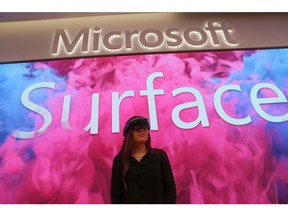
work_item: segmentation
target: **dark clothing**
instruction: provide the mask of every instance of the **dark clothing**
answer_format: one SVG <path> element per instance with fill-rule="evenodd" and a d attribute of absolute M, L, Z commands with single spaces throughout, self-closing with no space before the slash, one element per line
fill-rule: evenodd
<path fill-rule="evenodd" d="M 127 190 L 125 189 L 124 184 L 122 180 L 123 164 L 123 159 L 121 154 L 119 154 L 114 158 L 113 162 L 111 184 L 111 200 L 112 204 L 130 203 L 131 204 L 172 204 L 176 203 L 176 189 L 173 175 L 169 160 L 164 150 L 158 149 L 153 149 L 153 151 L 146 153 L 144 157 L 138 162 L 134 157 L 130 156 L 130 165 L 128 170 L 126 174 L 126 178 Z"/>

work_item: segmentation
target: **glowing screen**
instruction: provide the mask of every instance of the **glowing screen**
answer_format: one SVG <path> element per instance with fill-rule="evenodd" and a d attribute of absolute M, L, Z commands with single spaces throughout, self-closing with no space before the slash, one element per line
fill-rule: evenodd
<path fill-rule="evenodd" d="M 0 66 L 0 203 L 110 203 L 110 184 L 112 161 L 120 149 L 122 142 L 122 129 L 127 119 L 134 115 L 141 115 L 150 119 L 151 127 L 152 147 L 163 148 L 168 154 L 174 175 L 177 192 L 177 203 L 288 203 L 288 105 L 287 101 L 288 89 L 288 49 L 262 49 L 253 50 L 157 54 L 90 58 L 2 64 Z"/>

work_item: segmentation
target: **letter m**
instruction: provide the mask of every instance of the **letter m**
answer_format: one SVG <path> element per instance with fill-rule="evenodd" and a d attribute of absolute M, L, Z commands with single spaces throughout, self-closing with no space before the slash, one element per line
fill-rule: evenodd
<path fill-rule="evenodd" d="M 66 48 L 66 52 L 69 53 L 73 51 L 78 43 L 79 43 L 81 38 L 82 38 L 82 51 L 88 51 L 88 43 L 89 31 L 89 27 L 83 27 L 78 33 L 74 39 L 70 42 L 67 35 L 65 30 L 63 29 L 58 29 L 56 30 L 52 46 L 52 54 L 57 54 L 59 48 L 60 38 L 62 39 L 64 47 Z"/>

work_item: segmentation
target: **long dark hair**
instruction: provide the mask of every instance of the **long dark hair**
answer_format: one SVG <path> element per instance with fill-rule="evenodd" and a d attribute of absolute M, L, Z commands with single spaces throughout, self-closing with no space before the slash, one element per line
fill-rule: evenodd
<path fill-rule="evenodd" d="M 134 146 L 133 134 L 133 130 L 134 129 L 130 128 L 125 135 L 123 141 L 121 149 L 119 153 L 120 154 L 122 155 L 123 161 L 123 166 L 122 179 L 125 189 L 127 189 L 126 179 L 126 175 L 130 165 L 130 157 L 132 149 L 133 144 Z M 151 141 L 150 133 L 148 131 L 148 138 L 146 142 L 145 141 L 145 146 L 148 152 L 152 152 Z M 131 117 L 127 122 L 128 122 L 135 117 Z"/>

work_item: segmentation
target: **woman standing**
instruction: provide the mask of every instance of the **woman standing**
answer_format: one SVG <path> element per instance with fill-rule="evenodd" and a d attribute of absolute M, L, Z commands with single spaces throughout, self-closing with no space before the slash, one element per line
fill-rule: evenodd
<path fill-rule="evenodd" d="M 151 140 L 149 132 L 150 126 L 148 119 L 140 116 L 134 116 L 127 121 L 123 130 L 124 140 L 120 152 L 115 157 L 113 161 L 111 184 L 111 200 L 112 204 L 130 203 L 141 204 L 172 204 L 176 203 L 176 190 L 174 178 L 168 157 L 164 150 L 160 149 L 155 149 L 151 147 Z"/>

